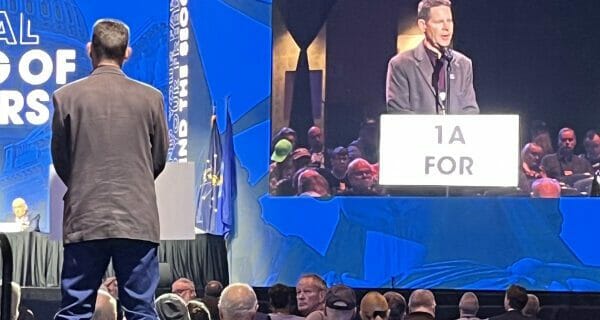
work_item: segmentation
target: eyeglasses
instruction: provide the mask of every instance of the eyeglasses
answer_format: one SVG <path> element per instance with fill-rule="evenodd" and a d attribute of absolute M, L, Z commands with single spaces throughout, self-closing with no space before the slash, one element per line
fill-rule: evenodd
<path fill-rule="evenodd" d="M 387 315 L 387 310 L 383 311 L 373 311 L 373 313 L 371 317 L 368 318 L 372 319 L 376 319 L 378 317 L 382 318 L 380 319 L 385 319 Z"/>

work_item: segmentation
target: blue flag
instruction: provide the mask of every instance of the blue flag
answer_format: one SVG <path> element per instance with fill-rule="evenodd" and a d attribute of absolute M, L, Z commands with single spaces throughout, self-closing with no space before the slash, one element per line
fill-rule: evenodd
<path fill-rule="evenodd" d="M 212 117 L 210 138 L 208 155 L 202 172 L 200 177 L 201 181 L 197 202 L 196 217 L 196 227 L 210 234 L 226 236 L 231 230 L 233 223 L 233 217 L 234 205 L 236 194 L 236 181 L 235 158 L 233 143 L 233 133 L 231 120 L 227 111 L 227 116 L 226 127 L 222 137 L 219 133 L 215 116 Z"/>

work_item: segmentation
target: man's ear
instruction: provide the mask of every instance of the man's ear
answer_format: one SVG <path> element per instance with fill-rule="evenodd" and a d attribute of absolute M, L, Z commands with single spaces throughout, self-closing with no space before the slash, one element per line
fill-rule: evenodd
<path fill-rule="evenodd" d="M 92 46 L 91 42 L 88 42 L 86 45 L 86 51 L 89 57 L 91 58 L 91 54 Z"/>
<path fill-rule="evenodd" d="M 124 60 L 130 59 L 128 58 L 131 56 L 132 52 L 132 48 L 128 46 L 125 53 Z"/>
<path fill-rule="evenodd" d="M 426 21 L 423 19 L 418 19 L 417 22 L 418 27 L 423 34 L 425 32 L 427 28 Z"/>

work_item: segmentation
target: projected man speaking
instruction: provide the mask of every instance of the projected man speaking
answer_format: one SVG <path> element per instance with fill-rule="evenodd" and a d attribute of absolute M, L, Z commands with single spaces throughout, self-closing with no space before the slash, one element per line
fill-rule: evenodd
<path fill-rule="evenodd" d="M 386 84 L 386 92 L 387 112 L 392 113 L 443 114 L 465 114 L 480 113 L 473 85 L 472 63 L 469 58 L 451 48 L 454 26 L 451 4 L 450 0 L 421 0 L 418 6 L 418 16 L 417 23 L 420 30 L 424 33 L 425 39 L 416 48 L 396 55 L 389 61 Z"/>

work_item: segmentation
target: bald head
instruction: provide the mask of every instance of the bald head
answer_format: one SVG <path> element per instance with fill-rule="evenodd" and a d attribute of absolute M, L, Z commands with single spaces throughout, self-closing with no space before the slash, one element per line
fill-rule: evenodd
<path fill-rule="evenodd" d="M 204 295 L 207 296 L 216 297 L 218 298 L 223 290 L 223 286 L 219 281 L 215 280 L 210 280 L 206 285 L 204 289 Z"/>
<path fill-rule="evenodd" d="M 256 294 L 249 285 L 241 283 L 234 283 L 226 287 L 221 294 L 218 305 L 219 312 L 221 320 L 250 320 L 254 319 L 258 307 Z"/>
<path fill-rule="evenodd" d="M 425 312 L 435 316 L 435 310 L 436 304 L 434 296 L 432 292 L 428 290 L 423 289 L 419 289 L 412 292 L 410 296 L 408 305 L 410 313 L 417 312 Z"/>
<path fill-rule="evenodd" d="M 460 300 L 459 305 L 460 314 L 461 318 L 467 316 L 476 316 L 477 313 L 479 308 L 479 304 L 477 296 L 472 292 L 467 292 L 465 293 L 464 293 Z"/>
<path fill-rule="evenodd" d="M 539 178 L 532 183 L 532 197 L 539 198 L 556 198 L 560 197 L 561 192 L 561 188 L 559 183 L 555 180 L 550 178 Z"/>
<path fill-rule="evenodd" d="M 361 301 L 360 308 L 360 316 L 362 320 L 381 319 L 386 320 L 389 316 L 389 307 L 386 300 L 384 296 L 378 292 L 373 291 L 366 294 Z"/>

